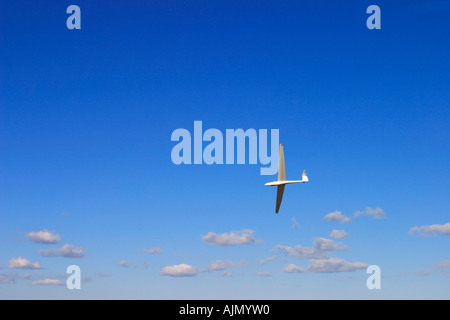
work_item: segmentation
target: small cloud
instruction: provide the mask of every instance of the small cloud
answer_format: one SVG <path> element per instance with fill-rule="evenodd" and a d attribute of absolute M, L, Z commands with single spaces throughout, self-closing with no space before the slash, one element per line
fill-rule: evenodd
<path fill-rule="evenodd" d="M 296 229 L 300 228 L 300 227 L 295 217 L 292 217 L 292 223 L 293 221 L 292 228 L 292 229 Z"/>
<path fill-rule="evenodd" d="M 347 217 L 342 214 L 342 212 L 335 210 L 337 211 L 327 214 L 324 218 L 324 219 L 330 222 L 337 222 L 342 224 L 351 222 L 351 218 Z"/>
<path fill-rule="evenodd" d="M 300 267 L 294 264 L 290 264 L 288 265 L 282 269 L 283 272 L 288 273 L 301 273 L 303 269 Z"/>
<path fill-rule="evenodd" d="M 333 229 L 329 236 L 330 238 L 335 239 L 344 239 L 348 237 L 348 233 L 343 230 L 341 230 Z"/>
<path fill-rule="evenodd" d="M 131 266 L 132 264 L 132 262 L 130 261 L 122 260 L 118 262 L 117 265 L 117 266 L 126 268 Z"/>
<path fill-rule="evenodd" d="M 419 270 L 414 273 L 418 276 L 426 276 L 430 275 L 430 271 L 426 270 Z"/>
<path fill-rule="evenodd" d="M 439 263 L 434 267 L 438 268 L 450 268 L 450 260 L 445 260 Z"/>
<path fill-rule="evenodd" d="M 445 260 L 434 266 L 434 267 L 439 269 L 441 274 L 445 275 L 446 277 L 450 277 L 450 260 Z"/>
<path fill-rule="evenodd" d="M 222 275 L 222 277 L 227 277 L 225 278 L 232 277 L 232 273 L 230 272 L 223 272 Z"/>
<path fill-rule="evenodd" d="M 291 247 L 289 246 L 278 245 L 275 249 L 281 250 L 285 252 L 287 256 L 294 257 L 302 259 L 309 258 L 320 258 L 326 256 L 328 256 L 328 253 L 315 249 L 317 248 L 307 247 L 303 247 L 300 245 L 296 245 Z"/>
<path fill-rule="evenodd" d="M 17 282 L 18 274 L 15 272 L 8 272 L 10 273 L 6 273 L 0 274 L 0 284 L 14 284 Z"/>
<path fill-rule="evenodd" d="M 48 231 L 44 229 L 44 230 L 36 232 L 30 232 L 26 234 L 26 237 L 31 241 L 35 243 L 52 244 L 60 243 L 61 242 L 61 238 L 59 234 L 57 234 L 52 231 Z"/>
<path fill-rule="evenodd" d="M 213 271 L 224 270 L 229 268 L 238 267 L 246 267 L 248 266 L 246 262 L 244 261 L 236 262 L 230 261 L 218 260 L 209 264 L 209 265 L 206 270 L 207 271 Z"/>
<path fill-rule="evenodd" d="M 26 273 L 22 275 L 19 277 L 22 279 L 31 279 L 34 275 L 31 273 Z"/>
<path fill-rule="evenodd" d="M 293 264 L 290 264 L 284 268 L 283 267 L 283 272 L 290 273 L 328 273 L 345 272 L 354 271 L 360 269 L 364 269 L 368 267 L 368 263 L 356 262 L 348 262 L 343 259 L 339 258 L 334 258 L 330 257 L 325 259 L 312 259 L 308 262 L 311 263 L 305 269 Z"/>
<path fill-rule="evenodd" d="M 45 257 L 56 257 L 77 258 L 82 258 L 86 256 L 87 251 L 80 247 L 73 247 L 75 246 L 69 244 L 65 244 L 60 248 L 41 249 L 37 253 Z"/>
<path fill-rule="evenodd" d="M 412 235 L 418 233 L 419 235 L 426 236 L 436 236 L 437 233 L 445 234 L 446 235 L 450 235 L 450 223 L 447 223 L 442 225 L 436 224 L 432 225 L 416 226 L 410 229 L 409 234 Z"/>
<path fill-rule="evenodd" d="M 257 272 L 256 275 L 259 276 L 268 277 L 272 277 L 272 274 L 269 272 Z"/>
<path fill-rule="evenodd" d="M 201 238 L 203 242 L 212 245 L 226 246 L 244 244 L 250 244 L 258 242 L 253 237 L 254 230 L 243 230 L 229 233 L 217 234 L 213 232 L 210 232 L 206 235 Z"/>
<path fill-rule="evenodd" d="M 338 251 L 347 250 L 348 248 L 342 244 L 334 243 L 334 241 L 330 239 L 322 238 L 314 238 L 313 247 L 303 247 L 300 245 L 293 246 L 293 247 L 278 245 L 276 249 L 285 251 L 286 255 L 302 259 L 314 259 L 325 258 L 329 256 L 331 251 Z"/>
<path fill-rule="evenodd" d="M 104 278 L 113 276 L 111 275 L 113 274 L 108 273 L 104 273 L 98 272 L 94 274 L 98 277 Z"/>
<path fill-rule="evenodd" d="M 366 210 L 362 211 L 357 211 L 354 213 L 354 217 L 362 216 L 363 215 L 372 217 L 374 219 L 382 219 L 386 218 L 385 212 L 381 208 L 377 207 L 378 208 L 372 208 L 368 206 L 367 205 Z"/>
<path fill-rule="evenodd" d="M 313 247 L 319 251 L 337 251 L 348 250 L 348 249 L 345 245 L 337 243 L 334 243 L 334 241 L 330 239 L 322 238 L 319 237 L 314 239 Z"/>
<path fill-rule="evenodd" d="M 179 264 L 177 265 L 167 266 L 162 268 L 160 272 L 160 275 L 165 275 L 175 277 L 190 277 L 195 276 L 200 272 L 197 268 L 190 265 L 184 264 Z"/>
<path fill-rule="evenodd" d="M 39 262 L 32 263 L 27 259 L 20 256 L 17 258 L 11 258 L 8 262 L 10 263 L 9 264 L 8 268 L 13 269 L 41 269 Z"/>
<path fill-rule="evenodd" d="M 269 257 L 265 259 L 259 260 L 256 262 L 256 264 L 261 265 L 265 265 L 265 264 L 273 261 L 278 257 L 275 255 L 270 257 Z"/>
<path fill-rule="evenodd" d="M 66 285 L 66 283 L 60 280 L 47 278 L 48 279 L 38 280 L 37 280 L 31 283 L 32 286 L 61 286 Z"/>
<path fill-rule="evenodd" d="M 145 253 L 153 253 L 151 254 L 157 253 L 161 253 L 164 251 L 161 248 L 157 247 L 153 247 L 149 249 L 142 249 L 141 251 Z"/>

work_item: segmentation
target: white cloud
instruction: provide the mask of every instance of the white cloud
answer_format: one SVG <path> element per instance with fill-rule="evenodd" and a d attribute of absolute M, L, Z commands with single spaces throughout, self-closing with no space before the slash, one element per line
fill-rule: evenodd
<path fill-rule="evenodd" d="M 184 264 L 178 264 L 180 265 L 175 265 L 163 267 L 160 272 L 160 275 L 165 275 L 175 277 L 186 277 L 195 276 L 200 272 L 197 268 L 190 265 Z"/>
<path fill-rule="evenodd" d="M 308 267 L 302 268 L 297 265 L 291 264 L 283 268 L 283 271 L 289 273 L 326 273 L 345 272 L 354 271 L 360 269 L 364 269 L 368 267 L 368 263 L 356 262 L 348 262 L 340 258 L 336 258 L 331 257 L 324 259 L 310 259 Z"/>
<path fill-rule="evenodd" d="M 330 222 L 338 222 L 342 224 L 346 223 L 351 222 L 351 218 L 347 217 L 342 214 L 342 212 L 335 210 L 337 211 L 327 214 L 324 218 L 324 219 Z"/>
<path fill-rule="evenodd" d="M 430 275 L 430 271 L 426 270 L 419 270 L 414 273 L 418 276 L 426 276 Z"/>
<path fill-rule="evenodd" d="M 209 264 L 209 265 L 206 270 L 208 271 L 212 271 L 223 270 L 234 267 L 246 267 L 248 266 L 246 262 L 244 261 L 237 262 L 221 260 L 217 260 Z"/>
<path fill-rule="evenodd" d="M 17 281 L 17 279 L 26 279 L 28 280 L 34 277 L 35 276 L 31 273 L 25 273 L 21 275 L 18 275 L 17 272 L 10 272 L 6 273 L 0 274 L 0 284 L 15 284 Z"/>
<path fill-rule="evenodd" d="M 14 284 L 17 282 L 18 274 L 15 272 L 8 272 L 10 273 L 6 273 L 0 274 L 0 284 Z"/>
<path fill-rule="evenodd" d="M 300 228 L 300 227 L 295 217 L 292 217 L 292 223 L 293 221 L 292 228 L 292 229 L 296 229 Z"/>
<path fill-rule="evenodd" d="M 126 267 L 130 267 L 132 264 L 132 262 L 130 261 L 122 260 L 118 262 L 117 265 L 118 266 L 126 268 Z"/>
<path fill-rule="evenodd" d="M 74 246 L 69 244 L 64 244 L 61 248 L 57 248 L 43 249 L 39 250 L 38 253 L 39 254 L 45 257 L 57 257 L 78 258 L 82 258 L 86 255 L 87 251 L 80 247 L 75 248 Z"/>
<path fill-rule="evenodd" d="M 436 268 L 450 268 L 450 260 L 445 260 L 436 265 Z"/>
<path fill-rule="evenodd" d="M 330 238 L 335 239 L 344 239 L 348 237 L 348 233 L 343 230 L 341 230 L 333 229 L 329 236 Z"/>
<path fill-rule="evenodd" d="M 384 210 L 379 207 L 373 208 L 367 206 L 364 211 L 356 211 L 354 214 L 354 218 L 361 216 L 369 216 L 373 218 L 374 219 L 384 219 L 386 216 Z M 341 211 L 335 211 L 330 213 L 325 216 L 324 219 L 330 222 L 337 222 L 343 224 L 351 222 L 352 220 L 351 218 L 344 215 L 343 215 Z"/>
<path fill-rule="evenodd" d="M 328 253 L 315 249 L 317 248 L 306 247 L 302 247 L 300 244 L 292 247 L 279 245 L 275 248 L 285 251 L 286 255 L 289 256 L 298 258 L 302 259 L 309 258 L 320 258 L 326 256 L 328 256 Z"/>
<path fill-rule="evenodd" d="M 222 275 L 222 277 L 228 277 L 226 278 L 231 277 L 232 277 L 232 273 L 228 272 L 223 272 Z"/>
<path fill-rule="evenodd" d="M 61 286 L 65 285 L 65 282 L 56 279 L 52 279 L 48 278 L 49 279 L 37 280 L 31 283 L 32 286 L 42 285 L 45 286 Z"/>
<path fill-rule="evenodd" d="M 13 269 L 41 269 L 39 262 L 32 263 L 27 259 L 20 256 L 17 258 L 11 258 L 8 262 L 10 263 L 9 264 L 8 268 Z"/>
<path fill-rule="evenodd" d="M 203 242 L 212 245 L 217 245 L 224 246 L 244 244 L 250 244 L 258 242 L 253 237 L 254 230 L 244 230 L 240 231 L 232 232 L 228 233 L 218 234 L 211 232 L 201 238 Z"/>
<path fill-rule="evenodd" d="M 319 237 L 314 239 L 313 247 L 319 251 L 340 251 L 349 249 L 345 246 L 346 245 L 334 243 L 334 241 L 330 239 L 322 238 Z"/>
<path fill-rule="evenodd" d="M 382 208 L 376 207 L 378 208 L 372 208 L 368 206 L 367 205 L 366 210 L 362 211 L 357 211 L 354 213 L 354 217 L 357 217 L 363 215 L 367 216 L 371 216 L 374 219 L 383 219 L 386 217 L 385 213 Z"/>
<path fill-rule="evenodd" d="M 268 277 L 272 277 L 272 274 L 269 272 L 257 272 L 256 275 L 259 276 Z"/>
<path fill-rule="evenodd" d="M 441 233 L 446 235 L 450 235 L 450 223 L 447 223 L 442 225 L 436 224 L 432 225 L 416 226 L 410 229 L 409 234 L 414 235 L 412 234 L 418 233 L 424 236 L 428 235 L 435 236 L 437 232 L 438 233 Z"/>
<path fill-rule="evenodd" d="M 154 248 L 147 249 L 143 249 L 142 252 L 147 253 L 161 253 L 164 251 L 161 248 L 157 247 L 152 247 Z"/>
<path fill-rule="evenodd" d="M 259 260 L 256 262 L 256 264 L 261 265 L 265 265 L 265 264 L 273 261 L 278 257 L 275 255 L 270 257 L 269 257 L 265 259 Z"/>
<path fill-rule="evenodd" d="M 301 273 L 303 269 L 300 267 L 294 264 L 290 264 L 288 265 L 282 269 L 283 272 L 290 273 Z"/>
<path fill-rule="evenodd" d="M 59 234 L 57 234 L 52 231 L 48 231 L 44 229 L 44 230 L 36 232 L 30 232 L 26 234 L 26 237 L 31 241 L 36 243 L 53 244 L 59 243 L 61 242 L 61 238 Z"/>
<path fill-rule="evenodd" d="M 292 247 L 279 245 L 275 248 L 277 249 L 285 251 L 286 255 L 289 256 L 299 258 L 301 259 L 324 258 L 329 256 L 329 252 L 347 250 L 348 248 L 341 244 L 334 243 L 333 240 L 324 238 L 315 238 L 313 243 L 313 247 L 302 247 L 301 245 L 297 245 Z"/>

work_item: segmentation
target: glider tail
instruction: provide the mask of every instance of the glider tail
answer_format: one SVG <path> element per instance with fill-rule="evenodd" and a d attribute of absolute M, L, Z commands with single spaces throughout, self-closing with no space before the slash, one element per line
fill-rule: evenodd
<path fill-rule="evenodd" d="M 302 180 L 303 184 L 304 182 L 308 182 L 309 180 L 306 174 L 306 170 L 304 170 L 302 176 Z"/>

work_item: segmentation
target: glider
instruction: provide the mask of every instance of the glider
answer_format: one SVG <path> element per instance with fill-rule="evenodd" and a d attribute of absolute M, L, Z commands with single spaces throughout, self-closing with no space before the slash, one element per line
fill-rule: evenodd
<path fill-rule="evenodd" d="M 304 183 L 309 181 L 306 174 L 306 170 L 304 170 L 302 176 L 302 180 L 286 180 L 285 175 L 285 168 L 284 155 L 283 146 L 284 145 L 280 144 L 279 158 L 278 181 L 273 181 L 265 184 L 265 186 L 277 186 L 276 214 L 277 212 L 278 214 L 281 203 L 285 187 L 286 184 L 299 183 Z"/>

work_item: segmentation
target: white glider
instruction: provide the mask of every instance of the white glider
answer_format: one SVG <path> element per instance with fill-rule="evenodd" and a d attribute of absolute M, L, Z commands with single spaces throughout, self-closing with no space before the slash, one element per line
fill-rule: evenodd
<path fill-rule="evenodd" d="M 285 168 L 284 155 L 283 146 L 284 145 L 280 144 L 279 159 L 278 180 L 270 182 L 265 184 L 267 186 L 277 186 L 276 214 L 277 212 L 278 214 L 281 203 L 284 191 L 285 185 L 295 183 L 304 183 L 309 181 L 306 174 L 306 170 L 304 170 L 302 176 L 302 180 L 286 180 L 285 175 Z"/>

